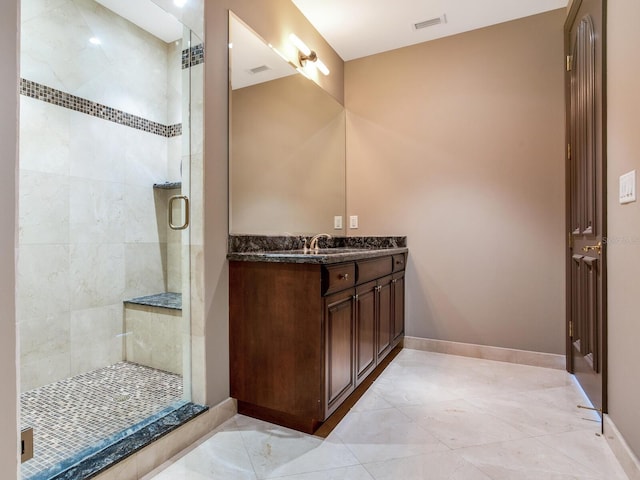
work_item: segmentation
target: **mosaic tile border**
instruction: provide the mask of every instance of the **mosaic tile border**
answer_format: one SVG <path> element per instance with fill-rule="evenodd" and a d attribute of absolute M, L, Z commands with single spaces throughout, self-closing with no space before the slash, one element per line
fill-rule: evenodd
<path fill-rule="evenodd" d="M 199 44 L 187 49 L 182 50 L 182 69 L 186 69 L 204 63 L 204 44 Z"/>
<path fill-rule="evenodd" d="M 29 97 L 105 120 L 136 129 L 169 138 L 182 135 L 182 124 L 165 125 L 110 107 L 56 89 L 21 77 L 20 82 L 20 94 Z"/>

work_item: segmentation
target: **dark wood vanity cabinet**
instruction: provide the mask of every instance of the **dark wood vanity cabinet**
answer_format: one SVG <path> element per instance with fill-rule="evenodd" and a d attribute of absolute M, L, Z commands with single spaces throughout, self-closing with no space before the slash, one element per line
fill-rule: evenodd
<path fill-rule="evenodd" d="M 375 282 L 371 282 L 366 284 L 358 286 L 356 289 L 354 298 L 355 302 L 355 367 L 356 386 L 376 367 L 376 330 L 377 286 Z"/>
<path fill-rule="evenodd" d="M 325 417 L 331 414 L 355 389 L 354 365 L 354 349 L 355 351 L 353 322 L 355 306 L 352 290 L 350 289 L 325 298 L 325 343 L 325 382 L 326 402 Z"/>
<path fill-rule="evenodd" d="M 230 261 L 230 342 L 231 396 L 237 399 L 239 412 L 299 430 L 312 433 L 325 421 L 401 340 L 404 332 L 404 262 L 405 254 L 333 264 L 279 263 Z M 402 264 L 397 266 L 401 256 Z"/>
<path fill-rule="evenodd" d="M 405 276 L 404 271 L 398 273 L 394 274 L 392 281 L 393 314 L 393 318 L 391 326 L 392 328 L 392 341 L 396 343 L 404 336 L 405 314 L 405 305 L 404 301 L 405 295 Z"/>

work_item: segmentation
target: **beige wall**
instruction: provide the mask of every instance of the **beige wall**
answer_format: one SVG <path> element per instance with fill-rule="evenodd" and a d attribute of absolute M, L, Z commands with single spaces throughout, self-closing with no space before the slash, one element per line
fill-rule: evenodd
<path fill-rule="evenodd" d="M 552 353 L 564 353 L 564 249 L 563 78 L 562 74 L 564 9 L 349 62 L 345 66 L 345 106 L 347 110 L 347 215 L 359 215 L 360 228 L 348 234 L 407 234 L 410 256 L 407 275 L 407 335 Z"/>
<path fill-rule="evenodd" d="M 290 0 L 267 0 L 258 2 L 250 0 L 210 0 L 205 3 L 205 29 L 207 60 L 205 64 L 205 165 L 204 208 L 206 213 L 204 231 L 204 285 L 206 344 L 205 342 L 207 399 L 208 404 L 215 404 L 229 396 L 228 325 L 228 272 L 226 259 L 228 227 L 228 112 L 228 10 L 230 9 L 266 41 L 281 49 L 290 32 L 294 32 L 316 51 L 331 70 L 331 75 L 320 80 L 325 88 L 338 100 L 343 99 L 343 62 L 294 6 Z"/>
<path fill-rule="evenodd" d="M 640 205 L 636 203 L 621 206 L 618 201 L 618 177 L 634 168 L 640 174 L 640 137 L 638 133 L 638 113 L 640 109 L 640 92 L 637 81 L 640 76 L 637 48 L 640 43 L 640 32 L 636 22 L 640 15 L 640 4 L 635 0 L 617 0 L 608 2 L 607 74 L 608 182 L 608 310 L 609 414 L 636 455 L 640 456 L 640 410 L 637 405 L 640 394 L 640 384 L 637 380 L 638 350 L 637 343 L 640 338 L 640 292 L 638 278 L 640 270 Z"/>
<path fill-rule="evenodd" d="M 4 0 L 0 6 L 0 79 L 0 144 L 0 201 L 3 206 L 0 210 L 0 286 L 0 374 L 0 428 L 0 468 L 3 478 L 17 478 L 18 465 L 17 438 L 17 387 L 15 299 L 14 294 L 16 214 L 18 96 L 17 91 L 18 65 L 17 59 L 18 45 L 18 0 Z"/>

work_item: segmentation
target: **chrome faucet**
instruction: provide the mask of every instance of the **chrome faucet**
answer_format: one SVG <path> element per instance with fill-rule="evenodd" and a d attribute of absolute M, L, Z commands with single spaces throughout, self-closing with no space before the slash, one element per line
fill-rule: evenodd
<path fill-rule="evenodd" d="M 319 247 L 318 246 L 318 240 L 323 237 L 328 239 L 332 239 L 331 235 L 325 233 L 321 233 L 312 237 L 310 244 L 309 249 L 313 251 L 317 251 Z"/>

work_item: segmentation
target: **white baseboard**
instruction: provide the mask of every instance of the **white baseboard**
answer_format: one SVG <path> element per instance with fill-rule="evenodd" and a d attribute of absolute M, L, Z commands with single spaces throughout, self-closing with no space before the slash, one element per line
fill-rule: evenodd
<path fill-rule="evenodd" d="M 621 465 L 630 480 L 640 480 L 640 461 L 636 455 L 631 450 L 623 437 L 611 419 L 609 415 L 604 415 L 604 425 L 605 437 L 611 449 Z"/>
<path fill-rule="evenodd" d="M 463 343 L 440 340 L 405 336 L 404 339 L 404 348 L 469 357 L 527 365 L 549 368 L 564 370 L 566 367 L 566 359 L 565 355 L 545 353 L 497 347 Z"/>
<path fill-rule="evenodd" d="M 187 448 L 206 435 L 237 413 L 237 405 L 235 399 L 229 398 L 215 406 L 210 407 L 208 411 L 189 421 L 170 433 L 154 442 L 95 477 L 96 480 L 138 480 L 164 463 L 175 455 Z"/>

